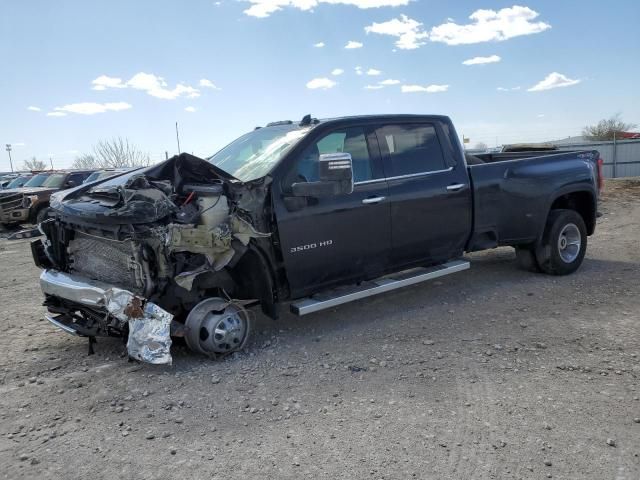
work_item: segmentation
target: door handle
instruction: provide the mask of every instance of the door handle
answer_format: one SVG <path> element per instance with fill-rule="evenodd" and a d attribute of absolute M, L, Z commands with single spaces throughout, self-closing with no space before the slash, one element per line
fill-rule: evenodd
<path fill-rule="evenodd" d="M 387 197 L 381 196 L 377 197 L 372 197 L 363 199 L 362 202 L 364 204 L 375 204 L 379 203 L 385 199 Z"/>
<path fill-rule="evenodd" d="M 447 191 L 452 192 L 456 192 L 462 189 L 467 185 L 463 184 L 453 184 L 446 187 Z"/>

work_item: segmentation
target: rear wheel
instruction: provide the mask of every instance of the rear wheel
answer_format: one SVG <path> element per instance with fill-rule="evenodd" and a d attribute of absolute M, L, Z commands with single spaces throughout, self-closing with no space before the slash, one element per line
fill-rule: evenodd
<path fill-rule="evenodd" d="M 578 269 L 583 261 L 587 245 L 587 235 L 586 228 L 583 218 L 575 210 L 559 209 L 552 210 L 549 216 L 541 244 L 536 250 L 536 259 L 542 271 L 548 274 L 559 275 L 566 275 L 572 273 Z"/>

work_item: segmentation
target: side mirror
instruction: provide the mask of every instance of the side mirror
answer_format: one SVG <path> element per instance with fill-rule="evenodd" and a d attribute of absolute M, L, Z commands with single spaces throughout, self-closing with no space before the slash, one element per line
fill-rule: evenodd
<path fill-rule="evenodd" d="M 72 188 L 76 186 L 76 182 L 72 180 L 68 180 L 65 184 L 66 187 L 68 188 Z"/>
<path fill-rule="evenodd" d="M 325 197 L 345 194 L 349 194 L 353 192 L 353 174 L 352 159 L 350 153 L 321 154 L 318 161 L 319 175 L 319 181 L 315 182 L 300 182 L 292 184 L 292 190 L 293 196 L 300 197 Z"/>

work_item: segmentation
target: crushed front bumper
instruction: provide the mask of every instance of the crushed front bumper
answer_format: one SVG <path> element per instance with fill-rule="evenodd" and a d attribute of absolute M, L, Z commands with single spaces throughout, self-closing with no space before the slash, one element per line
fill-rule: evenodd
<path fill-rule="evenodd" d="M 104 312 L 105 317 L 110 316 L 127 325 L 129 332 L 127 346 L 130 357 L 153 364 L 171 364 L 170 348 L 171 344 L 170 327 L 173 316 L 155 304 L 128 291 L 76 275 L 66 273 L 51 269 L 45 269 L 40 276 L 41 289 L 48 298 L 61 299 L 68 305 L 90 308 L 94 311 Z M 49 313 L 46 317 L 50 322 L 68 333 L 86 336 L 83 332 L 83 326 L 76 323 L 78 317 L 66 314 L 55 316 Z"/>

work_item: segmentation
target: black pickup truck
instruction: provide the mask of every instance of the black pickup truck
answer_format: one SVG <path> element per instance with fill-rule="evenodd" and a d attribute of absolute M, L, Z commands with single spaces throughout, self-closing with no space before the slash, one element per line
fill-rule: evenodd
<path fill-rule="evenodd" d="M 113 336 L 127 338 L 129 356 L 154 363 L 170 363 L 171 337 L 183 336 L 191 350 L 216 357 L 242 348 L 250 333 L 248 309 L 259 304 L 266 315 L 277 318 L 280 304 L 288 303 L 293 313 L 302 315 L 469 268 L 463 253 L 503 246 L 515 247 L 518 264 L 529 270 L 561 275 L 572 273 L 582 264 L 588 237 L 595 230 L 598 194 L 602 184 L 601 163 L 598 151 L 501 153 L 477 155 L 468 164 L 451 121 L 446 116 L 384 115 L 318 120 L 307 116 L 300 122 L 283 121 L 256 128 L 205 160 L 184 153 L 157 165 L 52 195 L 50 204 L 53 217 L 40 225 L 46 237 L 31 244 L 35 263 L 43 269 L 41 280 L 48 320 L 69 333 L 88 337 Z"/>

